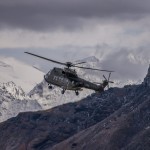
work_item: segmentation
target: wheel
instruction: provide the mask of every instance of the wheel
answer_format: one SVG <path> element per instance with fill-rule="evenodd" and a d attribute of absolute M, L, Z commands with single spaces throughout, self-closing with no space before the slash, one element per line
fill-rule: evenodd
<path fill-rule="evenodd" d="M 79 92 L 77 91 L 75 91 L 76 96 L 80 95 L 79 94 Z"/>
<path fill-rule="evenodd" d="M 47 87 L 50 89 L 54 88 L 50 85 Z"/>
<path fill-rule="evenodd" d="M 63 95 L 65 92 L 64 88 L 61 92 Z"/>

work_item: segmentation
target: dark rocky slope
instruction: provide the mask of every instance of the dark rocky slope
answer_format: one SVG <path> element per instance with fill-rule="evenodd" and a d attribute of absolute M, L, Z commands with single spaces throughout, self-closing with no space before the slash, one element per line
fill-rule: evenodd
<path fill-rule="evenodd" d="M 130 102 L 132 103 L 118 110 L 118 111 L 99 123 L 79 133 L 65 141 L 53 147 L 51 150 L 62 150 L 60 149 L 69 150 L 122 150 L 149 150 L 150 148 L 150 96 L 146 96 L 139 97 L 132 100 L 137 102 L 138 103 Z"/>
<path fill-rule="evenodd" d="M 142 145 L 145 144 L 145 150 L 150 143 L 149 139 L 150 113 L 150 68 L 149 71 L 142 85 L 138 85 L 126 86 L 123 88 L 113 88 L 106 91 L 102 94 L 94 94 L 84 99 L 79 102 L 74 103 L 70 103 L 45 111 L 22 113 L 18 115 L 18 116 L 0 124 L 0 150 L 37 150 L 54 149 L 64 150 L 71 149 L 78 149 L 76 150 L 85 149 L 93 150 L 100 149 L 129 149 L 133 149 L 136 147 L 141 147 L 138 144 Z M 74 134 L 75 136 L 68 140 Z M 67 141 L 60 143 L 67 139 Z M 75 135 L 77 132 L 79 134 Z M 55 145 L 59 143 L 60 145 Z"/>

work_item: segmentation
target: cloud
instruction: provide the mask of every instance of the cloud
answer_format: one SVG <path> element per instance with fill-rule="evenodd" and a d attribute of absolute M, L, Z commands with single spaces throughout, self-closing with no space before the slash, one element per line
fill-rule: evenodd
<path fill-rule="evenodd" d="M 73 0 L 75 1 L 67 0 L 12 0 L 14 1 L 6 0 L 0 0 L 0 28 L 16 28 L 40 31 L 53 30 L 59 29 L 72 30 L 79 29 L 85 26 L 88 21 L 94 19 L 103 21 L 109 19 L 121 21 L 126 20 L 140 19 L 150 14 L 150 1 L 148 0 L 91 0 Z"/>
<path fill-rule="evenodd" d="M 123 48 L 119 48 L 121 49 L 117 51 L 112 53 L 109 53 L 105 59 L 101 62 L 103 68 L 110 68 L 114 70 L 115 70 L 114 76 L 116 77 L 114 78 L 125 79 L 133 79 L 131 80 L 143 79 L 145 76 L 147 68 L 150 63 L 150 53 L 149 48 L 144 47 L 140 47 L 137 49 Z"/>
<path fill-rule="evenodd" d="M 69 61 L 76 60 L 93 55 L 97 56 L 101 61 L 103 68 L 116 70 L 115 76 L 119 78 L 133 78 L 139 79 L 145 72 L 150 59 L 149 43 L 150 35 L 150 0 L 12 0 L 0 0 L 0 53 L 15 56 L 20 59 L 22 59 L 26 62 L 32 60 L 25 58 L 23 51 L 29 51 L 62 61 Z M 49 68 L 49 62 L 46 66 L 44 62 L 40 62 L 45 68 Z"/>

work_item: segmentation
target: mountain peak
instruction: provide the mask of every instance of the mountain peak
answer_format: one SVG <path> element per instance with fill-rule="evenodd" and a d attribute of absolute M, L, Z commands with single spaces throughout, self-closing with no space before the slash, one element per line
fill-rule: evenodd
<path fill-rule="evenodd" d="M 149 76 L 150 74 L 150 65 L 149 63 L 148 74 Z"/>
<path fill-rule="evenodd" d="M 144 84 L 145 86 L 149 86 L 150 88 L 150 64 L 148 70 L 146 77 L 144 79 Z"/>
<path fill-rule="evenodd" d="M 13 81 L 9 81 L 11 82 L 4 83 L 1 85 L 3 90 L 4 90 L 9 93 L 15 98 L 17 99 L 21 99 L 21 100 L 25 98 L 25 93 L 22 89 L 21 87 L 16 86 L 16 85 Z"/>

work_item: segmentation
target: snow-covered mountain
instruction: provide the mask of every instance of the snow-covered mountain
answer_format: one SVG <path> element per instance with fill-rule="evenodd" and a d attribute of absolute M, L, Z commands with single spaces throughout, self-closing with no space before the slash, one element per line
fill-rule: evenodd
<path fill-rule="evenodd" d="M 44 73 L 34 68 L 33 67 L 26 64 L 13 58 L 8 57 L 0 56 L 0 82 L 2 83 L 6 83 L 12 81 L 18 86 L 20 86 L 26 93 L 30 91 L 36 84 L 43 80 L 43 77 Z"/>
<path fill-rule="evenodd" d="M 4 121 L 12 117 L 16 116 L 19 112 L 32 111 L 38 110 L 42 109 L 42 108 L 39 103 L 35 100 L 30 99 L 26 94 L 27 93 L 38 83 L 43 80 L 43 77 L 44 73 L 24 63 L 13 58 L 8 57 L 0 56 L 0 104 L 0 122 Z"/>
<path fill-rule="evenodd" d="M 4 121 L 12 117 L 15 117 L 19 112 L 34 111 L 42 109 L 40 105 L 36 100 L 32 100 L 28 98 L 25 94 L 25 93 L 21 88 L 16 86 L 15 83 L 11 82 L 7 82 L 9 83 L 0 84 L 0 122 Z"/>
<path fill-rule="evenodd" d="M 41 105 L 43 109 L 48 109 L 65 103 L 72 102 L 80 100 L 85 97 L 91 94 L 92 92 L 91 90 L 85 89 L 84 90 L 80 92 L 79 96 L 77 96 L 76 97 L 75 92 L 71 91 L 66 91 L 64 95 L 61 94 L 61 91 L 62 89 L 58 87 L 55 86 L 54 85 L 52 90 L 49 89 L 47 83 L 44 81 L 40 83 L 29 93 L 30 98 L 32 99 L 36 99 L 40 105 Z"/>

